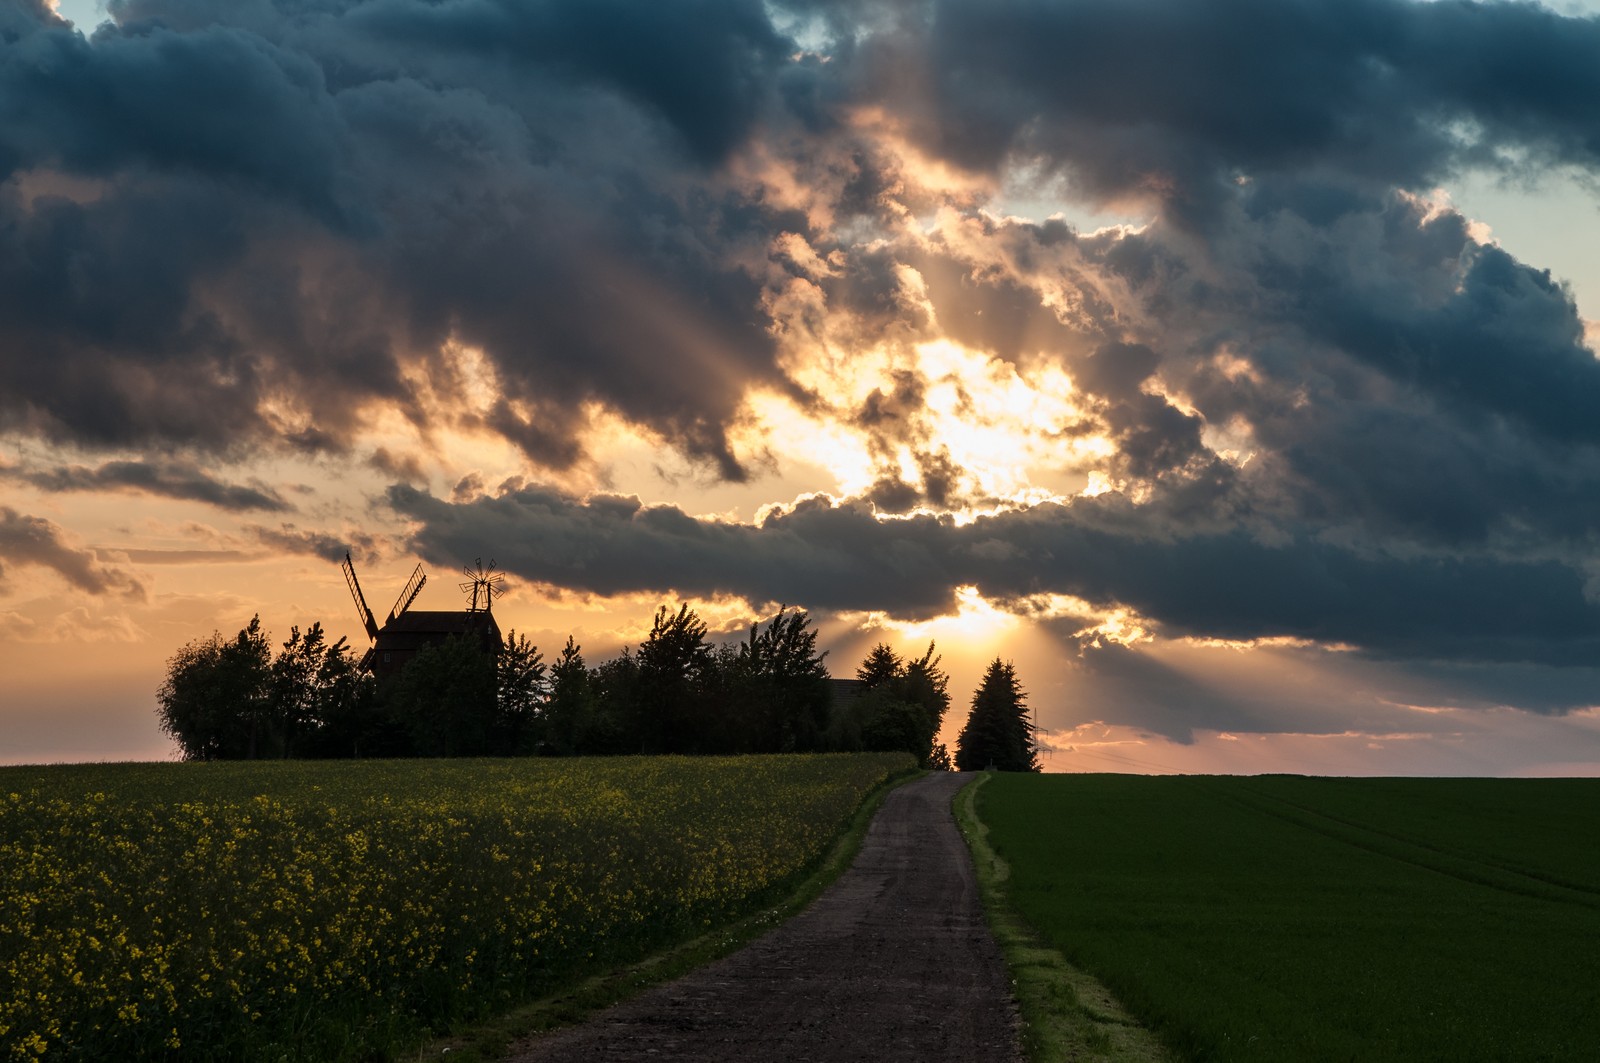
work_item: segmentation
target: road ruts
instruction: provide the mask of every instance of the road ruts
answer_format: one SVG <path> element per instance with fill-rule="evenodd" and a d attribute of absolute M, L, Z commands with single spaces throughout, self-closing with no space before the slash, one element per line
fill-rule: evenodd
<path fill-rule="evenodd" d="M 660 1061 L 836 1063 L 930 1063 L 944 1061 L 1011 1063 L 1021 1059 L 1007 969 L 982 915 L 970 857 L 950 812 L 951 797 L 971 776 L 936 772 L 890 792 L 876 815 L 853 865 L 805 911 L 740 951 L 697 971 L 597 1014 L 585 1023 L 520 1042 L 509 1056 L 518 1063 L 554 1061 Z"/>

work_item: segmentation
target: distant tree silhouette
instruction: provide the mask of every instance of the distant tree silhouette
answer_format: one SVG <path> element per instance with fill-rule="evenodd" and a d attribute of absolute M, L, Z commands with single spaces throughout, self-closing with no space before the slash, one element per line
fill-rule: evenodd
<path fill-rule="evenodd" d="M 904 662 L 886 643 L 878 643 L 869 653 L 857 670 L 856 679 L 868 690 L 893 681 L 904 674 Z"/>
<path fill-rule="evenodd" d="M 544 705 L 543 724 L 535 745 L 535 752 L 545 755 L 565 756 L 578 751 L 580 747 L 580 734 L 596 710 L 597 696 L 580 648 L 569 634 L 565 647 L 549 668 L 549 695 Z"/>
<path fill-rule="evenodd" d="M 705 641 L 706 625 L 684 602 L 675 615 L 664 606 L 659 607 L 650 634 L 637 650 L 638 684 L 635 716 L 641 753 L 699 752 L 699 737 L 704 731 L 698 686 L 711 657 L 711 648 Z"/>
<path fill-rule="evenodd" d="M 271 650 L 257 615 L 233 640 L 225 641 L 218 632 L 183 646 L 168 662 L 166 677 L 156 694 L 161 729 L 176 740 L 184 760 L 251 759 L 257 756 L 272 698 Z"/>
<path fill-rule="evenodd" d="M 764 628 L 755 623 L 728 666 L 736 673 L 742 704 L 737 710 L 751 723 L 749 750 L 764 752 L 808 751 L 821 748 L 831 700 L 824 654 L 816 651 L 817 632 L 810 628 L 810 617 L 803 611 L 788 613 L 783 606 Z"/>
<path fill-rule="evenodd" d="M 516 752 L 517 734 L 511 732 L 500 713 L 495 662 L 477 637 L 452 635 L 440 643 L 421 648 L 383 692 L 385 706 L 409 736 L 412 754 L 425 757 L 502 756 Z"/>
<path fill-rule="evenodd" d="M 543 713 L 548 695 L 547 670 L 541 654 L 525 636 L 520 636 L 513 630 L 506 633 L 495 662 L 497 710 L 495 728 L 508 744 L 507 752 L 532 753 L 543 729 Z"/>
<path fill-rule="evenodd" d="M 291 636 L 271 664 L 269 705 L 261 744 L 263 756 L 289 757 L 306 751 L 303 744 L 309 740 L 314 748 L 316 732 L 349 715 L 355 700 L 364 696 L 366 685 L 344 637 L 330 644 L 319 622 L 315 622 L 303 635 L 297 626 L 291 628 Z"/>
<path fill-rule="evenodd" d="M 636 657 L 625 647 L 619 656 L 602 663 L 591 671 L 590 676 L 594 699 L 593 712 L 577 718 L 576 751 L 586 754 L 636 753 L 640 751 L 637 721 L 641 696 L 641 671 Z"/>
<path fill-rule="evenodd" d="M 996 658 L 988 667 L 974 696 L 968 718 L 958 737 L 955 765 L 959 771 L 980 771 L 990 767 L 1006 771 L 1039 771 L 1032 726 L 1023 707 L 1026 697 L 1017 679 L 1013 665 Z"/>
<path fill-rule="evenodd" d="M 885 644 L 880 643 L 867 654 L 855 676 L 866 689 L 853 703 L 843 706 L 829 728 L 830 739 L 835 748 L 888 751 L 904 749 L 916 755 L 923 766 L 936 766 L 939 749 L 934 743 L 949 705 L 948 680 L 932 642 L 923 656 L 907 662 Z"/>

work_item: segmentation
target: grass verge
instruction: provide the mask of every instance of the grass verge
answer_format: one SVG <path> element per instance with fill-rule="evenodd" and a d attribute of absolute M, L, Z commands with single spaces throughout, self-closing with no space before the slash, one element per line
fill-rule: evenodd
<path fill-rule="evenodd" d="M 913 769 L 889 778 L 866 795 L 851 822 L 816 869 L 789 894 L 775 904 L 652 956 L 587 978 L 568 989 L 507 1012 L 491 1020 L 421 1046 L 414 1057 L 419 1061 L 447 1058 L 454 1063 L 486 1063 L 503 1058 L 517 1041 L 538 1033 L 581 1022 L 595 1012 L 731 954 L 804 909 L 841 875 L 855 858 L 876 811 L 890 791 L 926 773 Z"/>
<path fill-rule="evenodd" d="M 1119 1063 L 1165 1063 L 1175 1058 L 1151 1031 L 1139 1024 L 1094 977 L 1068 963 L 1060 953 L 1044 944 L 1010 904 L 1007 889 L 1010 868 L 988 843 L 988 830 L 976 813 L 976 794 L 991 776 L 984 772 L 974 783 L 962 788 L 953 800 L 954 814 L 969 847 L 990 926 L 1009 966 L 1023 1024 L 1023 1045 L 1032 1063 L 1058 1063 L 1069 1060 L 1104 1060 Z"/>

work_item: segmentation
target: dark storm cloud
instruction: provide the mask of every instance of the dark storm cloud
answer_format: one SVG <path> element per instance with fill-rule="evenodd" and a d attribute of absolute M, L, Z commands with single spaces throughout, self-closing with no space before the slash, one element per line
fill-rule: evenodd
<path fill-rule="evenodd" d="M 892 198 L 913 195 L 890 151 L 849 126 L 863 104 L 882 107 L 937 156 L 989 171 L 1014 159 L 1056 169 L 1101 195 L 1156 191 L 1184 217 L 1225 225 L 1237 178 L 1318 172 L 1375 186 L 1418 185 L 1466 162 L 1595 161 L 1600 27 L 1523 5 L 1326 0 L 818 4 L 699 0 L 690 3 L 365 0 L 228 4 L 197 0 L 123 0 L 89 41 L 33 3 L 6 6 L 0 41 L 0 246 L 0 422 L 53 439 L 109 447 L 175 443 L 218 452 L 266 438 L 306 450 L 343 449 L 371 406 L 397 407 L 421 423 L 467 416 L 553 468 L 581 461 L 585 404 L 597 403 L 655 431 L 729 480 L 747 475 L 726 433 L 751 382 L 783 383 L 762 301 L 767 244 L 780 232 L 802 232 L 846 253 L 843 280 L 828 284 L 833 307 L 873 306 L 872 258 Z M 1369 357 L 1453 376 L 1464 400 L 1507 390 L 1498 357 L 1431 358 L 1429 344 L 1501 340 L 1479 315 L 1522 333 L 1527 309 L 1557 296 L 1486 254 L 1459 305 L 1428 318 L 1359 320 L 1320 306 Z M 1068 332 L 1010 279 L 941 272 L 930 259 L 925 274 L 957 337 L 1003 352 L 1069 343 Z M 486 350 L 504 401 L 468 416 L 449 393 L 424 402 L 405 373 L 452 337 Z M 751 142 L 811 173 L 854 175 L 821 195 L 842 229 L 829 234 L 726 166 Z M 1582 386 L 1559 412 L 1542 405 L 1564 371 L 1550 361 L 1552 378 L 1522 387 L 1524 413 L 1556 432 L 1581 433 Z M 826 63 L 778 30 L 773 20 L 819 35 Z"/>
<path fill-rule="evenodd" d="M 1520 3 L 1410 3 L 1399 0 L 1139 0 L 936 2 L 850 54 L 859 77 L 915 119 L 912 128 L 937 152 L 976 169 L 992 169 L 1010 156 L 1043 160 L 1095 195 L 1153 192 L 1191 209 L 1209 204 L 1239 171 L 1255 175 L 1326 169 L 1385 184 L 1426 185 L 1464 162 L 1505 162 L 1510 148 L 1527 157 L 1592 165 L 1600 158 L 1600 119 L 1589 104 L 1600 92 L 1600 24 Z M 932 102 L 907 96 L 908 70 L 935 87 Z"/>
<path fill-rule="evenodd" d="M 427 407 L 400 371 L 452 338 L 485 349 L 505 399 L 475 423 L 503 433 L 540 462 L 561 467 L 582 457 L 583 404 L 595 401 L 658 431 L 729 479 L 745 475 L 724 432 L 750 380 L 776 376 L 755 274 L 767 237 L 794 224 L 717 176 L 716 165 L 749 136 L 791 51 L 756 3 L 628 4 L 373 3 L 241 5 L 129 0 L 90 42 L 36 12 L 8 8 L 0 56 L 0 289 L 6 293 L 0 336 L 0 423 L 96 447 L 174 443 L 216 451 L 271 437 L 310 450 L 343 448 L 369 404 L 395 404 L 421 423 L 458 416 L 448 393 Z"/>
<path fill-rule="evenodd" d="M 278 512 L 294 508 L 274 490 L 264 484 L 242 485 L 221 481 L 199 467 L 185 462 L 112 461 L 93 468 L 79 465 L 61 466 L 45 469 L 27 469 L 0 467 L 0 477 L 9 477 L 50 492 L 130 490 L 168 498 L 200 502 L 230 511 L 260 510 Z"/>
<path fill-rule="evenodd" d="M 1600 605 L 1584 596 L 1585 573 L 1559 562 L 1374 554 L 1303 537 L 1264 543 L 1240 531 L 1171 537 L 1122 503 L 1087 500 L 978 518 L 965 526 L 928 516 L 880 521 L 868 505 L 813 498 L 751 526 L 697 520 L 670 506 L 645 507 L 636 499 L 610 496 L 581 501 L 551 491 L 528 489 L 455 505 L 410 488 L 394 487 L 388 501 L 403 516 L 418 523 L 413 545 L 435 564 L 490 551 L 509 571 L 535 581 L 604 594 L 635 592 L 739 595 L 754 603 L 789 601 L 817 610 L 882 610 L 904 617 L 925 617 L 951 609 L 955 587 L 968 583 L 993 600 L 1051 593 L 1074 595 L 1102 607 L 1127 606 L 1160 625 L 1164 633 L 1244 640 L 1283 636 L 1355 646 L 1381 656 L 1580 663 L 1600 655 Z"/>
<path fill-rule="evenodd" d="M 61 527 L 46 519 L 21 513 L 9 507 L 0 506 L 0 585 L 14 589 L 19 581 L 12 568 L 32 566 L 52 570 L 76 589 L 95 595 L 112 595 L 141 600 L 146 596 L 143 584 L 131 574 L 100 560 L 95 551 L 72 545 Z"/>

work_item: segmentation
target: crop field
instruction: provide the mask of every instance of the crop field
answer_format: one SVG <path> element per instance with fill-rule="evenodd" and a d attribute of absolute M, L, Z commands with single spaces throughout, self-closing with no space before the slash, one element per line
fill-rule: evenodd
<path fill-rule="evenodd" d="M 1430 780 L 996 775 L 977 793 L 977 808 L 998 853 L 1011 864 L 1010 901 L 1045 940 L 1104 983 L 1184 1057 L 1200 1060 L 1592 1060 L 1600 1043 L 1600 788 L 1598 780 Z"/>
<path fill-rule="evenodd" d="M 629 961 L 768 903 L 815 866 L 871 789 L 912 766 L 909 756 L 885 754 L 698 758 L 56 766 L 0 769 L 0 1059 L 372 1059 L 402 1051 L 418 1040 L 558 988 L 582 972 Z"/>

